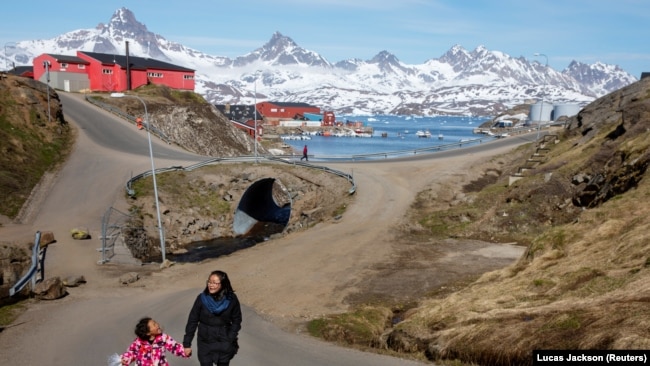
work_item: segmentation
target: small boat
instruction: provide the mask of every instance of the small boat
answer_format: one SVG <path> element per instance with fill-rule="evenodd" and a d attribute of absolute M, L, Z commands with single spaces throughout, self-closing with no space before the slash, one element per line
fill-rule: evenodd
<path fill-rule="evenodd" d="M 443 134 L 439 132 L 438 137 L 439 140 L 443 140 L 444 138 Z"/>
<path fill-rule="evenodd" d="M 431 137 L 431 133 L 427 130 L 427 131 L 418 130 L 416 133 L 416 136 L 420 138 L 429 138 Z"/>

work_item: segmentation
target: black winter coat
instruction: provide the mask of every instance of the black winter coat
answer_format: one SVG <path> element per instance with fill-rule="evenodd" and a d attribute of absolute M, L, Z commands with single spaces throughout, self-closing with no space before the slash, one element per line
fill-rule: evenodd
<path fill-rule="evenodd" d="M 196 299 L 188 317 L 183 342 L 183 346 L 187 348 L 191 347 L 192 341 L 198 326 L 197 346 L 198 354 L 198 358 L 201 363 L 218 362 L 224 362 L 228 361 L 234 357 L 238 350 L 238 334 L 241 329 L 242 317 L 240 304 L 236 295 L 231 292 L 231 301 L 227 309 L 222 312 L 218 315 L 213 314 L 204 306 L 200 294 Z"/>

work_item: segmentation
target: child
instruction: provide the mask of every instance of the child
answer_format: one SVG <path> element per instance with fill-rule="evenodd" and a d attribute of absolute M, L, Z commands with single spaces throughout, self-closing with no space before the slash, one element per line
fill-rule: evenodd
<path fill-rule="evenodd" d="M 121 357 L 121 361 L 122 365 L 130 365 L 134 360 L 137 366 L 168 366 L 169 364 L 166 359 L 165 351 L 170 351 L 175 355 L 181 357 L 188 358 L 191 353 L 186 353 L 182 344 L 177 342 L 168 335 L 163 333 L 161 328 L 158 323 L 149 317 L 143 317 L 137 324 L 135 328 L 135 333 L 137 337 L 127 350 Z"/>

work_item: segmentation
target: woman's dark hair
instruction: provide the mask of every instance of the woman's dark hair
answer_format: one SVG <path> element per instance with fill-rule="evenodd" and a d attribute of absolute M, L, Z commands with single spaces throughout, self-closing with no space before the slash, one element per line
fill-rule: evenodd
<path fill-rule="evenodd" d="M 233 289 L 228 276 L 225 272 L 218 270 L 214 270 L 216 271 L 212 271 L 208 277 L 208 282 L 211 276 L 217 275 L 221 283 L 221 287 L 217 293 L 218 296 L 222 294 L 223 293 L 235 293 L 234 289 Z M 207 285 L 204 291 L 207 294 L 209 294 L 209 291 Z"/>
<path fill-rule="evenodd" d="M 140 319 L 135 328 L 135 333 L 137 337 L 143 340 L 148 340 L 149 338 L 149 322 L 153 319 L 149 317 L 142 317 L 144 318 Z"/>

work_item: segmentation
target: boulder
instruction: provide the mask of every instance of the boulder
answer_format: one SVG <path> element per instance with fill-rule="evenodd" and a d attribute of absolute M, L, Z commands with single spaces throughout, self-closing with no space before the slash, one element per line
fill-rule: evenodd
<path fill-rule="evenodd" d="M 121 276 L 119 280 L 121 285 L 128 285 L 134 283 L 139 280 L 139 274 L 135 272 L 130 272 Z"/>
<path fill-rule="evenodd" d="M 71 230 L 71 232 L 72 238 L 78 240 L 83 240 L 90 239 L 89 229 L 75 228 Z"/>
<path fill-rule="evenodd" d="M 53 277 L 39 283 L 37 283 L 33 291 L 36 298 L 43 300 L 53 300 L 61 298 L 68 294 L 63 283 L 60 277 Z"/>
<path fill-rule="evenodd" d="M 50 244 L 55 243 L 56 241 L 53 232 L 49 231 L 43 231 L 42 233 L 41 231 L 40 242 L 40 247 L 43 248 Z"/>
<path fill-rule="evenodd" d="M 86 283 L 85 277 L 81 275 L 82 276 L 70 276 L 66 277 L 63 281 L 64 286 L 69 287 L 76 287 L 82 284 Z"/>

